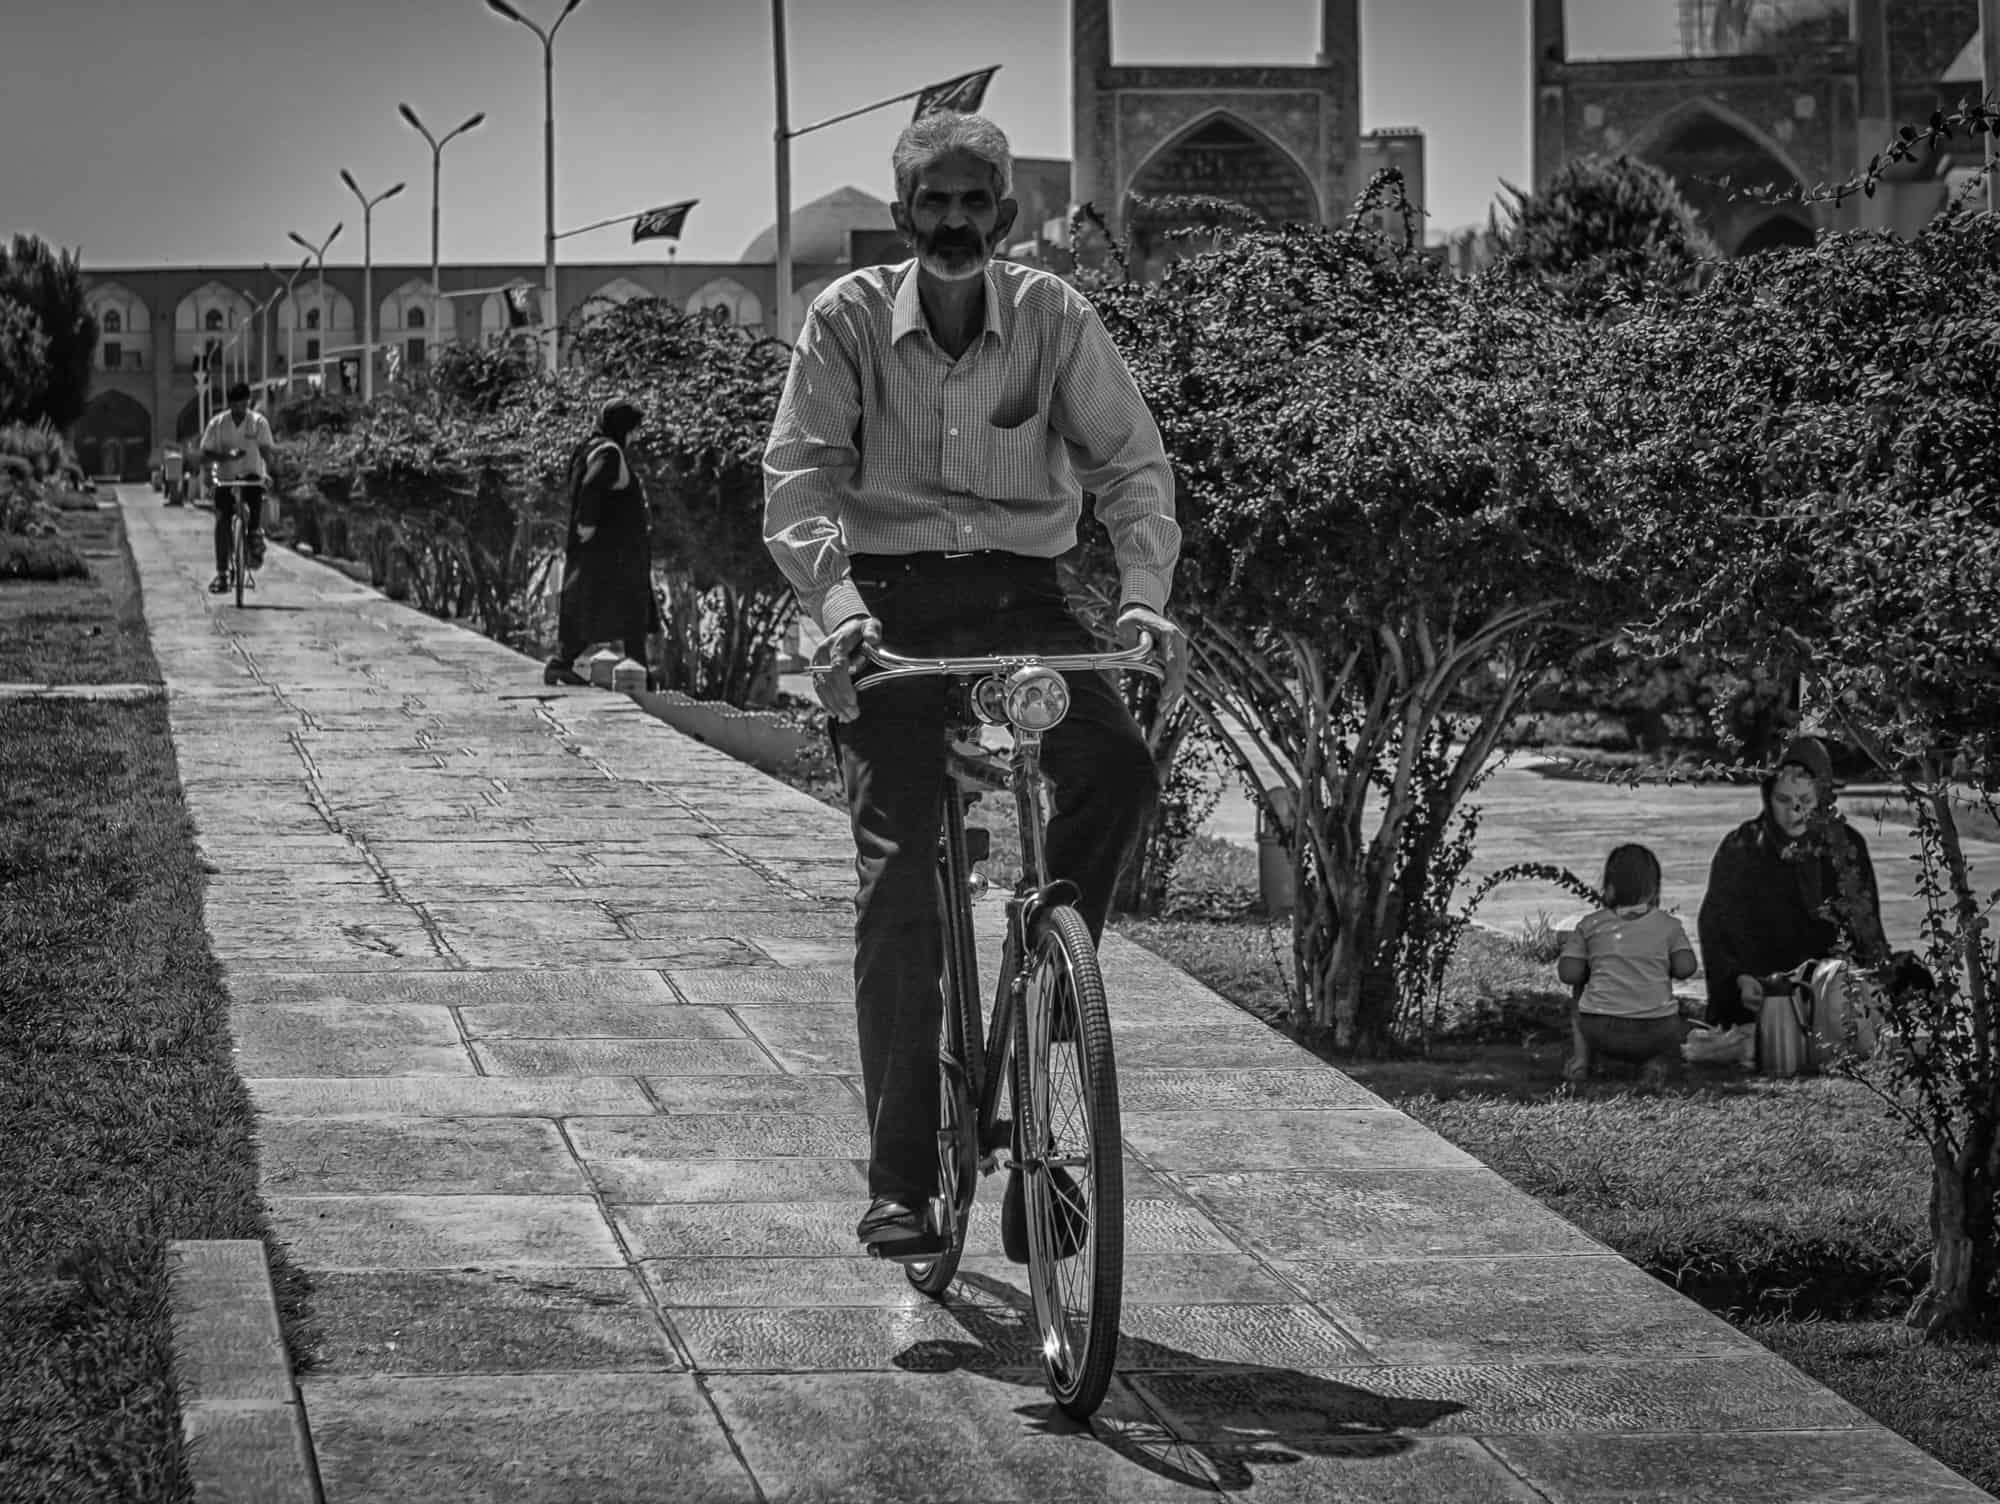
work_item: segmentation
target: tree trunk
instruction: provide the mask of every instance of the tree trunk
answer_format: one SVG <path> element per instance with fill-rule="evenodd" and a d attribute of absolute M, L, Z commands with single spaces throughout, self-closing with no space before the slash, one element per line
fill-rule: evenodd
<path fill-rule="evenodd" d="M 1943 1144 L 1933 1145 L 1934 1166 L 1930 1213 L 1933 1241 L 1930 1280 L 1905 1320 L 1927 1338 L 1960 1333 L 1983 1323 L 1993 1297 L 1996 1252 L 1995 1189 L 1993 1167 L 1995 1149 L 1993 1124 L 1975 1127 L 1960 1155 L 1953 1156 Z"/>

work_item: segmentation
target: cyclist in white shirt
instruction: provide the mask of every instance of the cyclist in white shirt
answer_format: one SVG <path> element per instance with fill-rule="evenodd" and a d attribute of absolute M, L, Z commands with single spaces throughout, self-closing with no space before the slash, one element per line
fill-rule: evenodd
<path fill-rule="evenodd" d="M 201 458 L 216 465 L 217 481 L 256 481 L 256 485 L 216 487 L 214 544 L 217 572 L 209 587 L 210 593 L 223 594 L 230 588 L 228 577 L 234 505 L 246 505 L 246 547 L 251 568 L 260 568 L 265 554 L 261 524 L 264 484 L 269 474 L 267 459 L 276 443 L 266 416 L 249 408 L 250 387 L 239 381 L 227 390 L 228 407 L 211 420 L 201 438 Z"/>

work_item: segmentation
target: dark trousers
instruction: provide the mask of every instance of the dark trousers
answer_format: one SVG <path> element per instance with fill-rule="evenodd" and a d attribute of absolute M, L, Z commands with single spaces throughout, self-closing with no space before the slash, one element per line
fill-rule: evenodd
<path fill-rule="evenodd" d="M 218 485 L 215 490 L 214 515 L 214 550 L 218 575 L 226 575 L 229 569 L 233 542 L 232 531 L 233 510 L 239 499 L 246 508 L 246 532 L 253 537 L 260 531 L 263 500 L 263 485 Z"/>
<path fill-rule="evenodd" d="M 921 1208 L 937 1190 L 942 941 L 934 874 L 945 783 L 948 680 L 928 677 L 860 691 L 860 718 L 834 729 L 857 847 L 856 1006 L 865 1103 L 871 1130 L 870 1192 Z M 855 556 L 853 578 L 872 613 L 882 621 L 886 648 L 921 655 L 981 655 L 1010 650 L 1087 651 L 1097 646 L 1067 611 L 1052 561 L 986 552 L 968 555 Z M 1157 775 L 1142 735 L 1105 675 L 1069 674 L 1072 704 L 1066 719 L 1045 737 L 1043 762 L 1055 789 L 1047 844 L 1049 876 L 1072 880 L 1082 893 L 1081 909 L 1094 937 L 1101 934 L 1119 873 L 1158 790 Z"/>

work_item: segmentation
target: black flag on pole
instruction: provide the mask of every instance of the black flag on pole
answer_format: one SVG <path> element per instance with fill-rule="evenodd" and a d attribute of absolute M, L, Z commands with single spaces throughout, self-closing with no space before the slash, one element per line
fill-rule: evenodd
<path fill-rule="evenodd" d="M 524 284 L 506 288 L 504 294 L 510 328 L 528 327 L 539 322 L 535 289 Z"/>
<path fill-rule="evenodd" d="M 631 238 L 634 243 L 651 238 L 679 239 L 689 212 L 700 200 L 686 200 L 644 212 L 633 223 Z"/>
<path fill-rule="evenodd" d="M 986 88 L 999 69 L 998 65 L 962 75 L 925 88 L 918 97 L 912 120 L 936 110 L 949 110 L 966 113 L 975 112 L 980 108 Z"/>

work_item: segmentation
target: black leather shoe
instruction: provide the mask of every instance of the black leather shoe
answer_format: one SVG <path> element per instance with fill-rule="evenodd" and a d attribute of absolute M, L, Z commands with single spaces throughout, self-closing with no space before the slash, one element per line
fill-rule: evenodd
<path fill-rule="evenodd" d="M 231 588 L 229 578 L 224 574 L 218 574 L 210 583 L 208 587 L 209 593 L 220 595 L 228 592 Z"/>
<path fill-rule="evenodd" d="M 946 1251 L 947 1241 L 941 1233 L 931 1226 L 928 1216 L 892 1198 L 877 1196 L 857 1226 L 857 1236 L 872 1256 L 898 1262 L 922 1262 L 936 1257 Z"/>
<path fill-rule="evenodd" d="M 559 685 L 575 687 L 588 685 L 589 681 L 567 665 L 552 663 L 544 667 L 544 685 Z"/>

